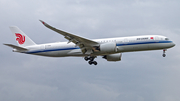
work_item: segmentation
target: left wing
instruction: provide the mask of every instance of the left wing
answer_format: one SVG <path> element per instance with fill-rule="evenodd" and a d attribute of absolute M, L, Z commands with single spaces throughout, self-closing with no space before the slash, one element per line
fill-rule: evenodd
<path fill-rule="evenodd" d="M 99 43 L 85 38 L 71 34 L 55 28 L 51 26 L 44 22 L 45 21 L 40 20 L 43 24 L 44 25 L 48 28 L 64 36 L 64 38 L 65 38 L 70 41 L 68 43 L 72 42 L 81 48 L 81 50 L 83 53 L 84 55 L 85 53 L 88 54 L 92 53 L 92 51 L 94 46 L 99 46 Z"/>

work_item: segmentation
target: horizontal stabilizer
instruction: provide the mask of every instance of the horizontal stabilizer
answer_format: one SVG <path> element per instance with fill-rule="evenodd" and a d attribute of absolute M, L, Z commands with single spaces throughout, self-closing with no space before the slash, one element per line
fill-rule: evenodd
<path fill-rule="evenodd" d="M 21 51 L 27 51 L 28 49 L 14 45 L 10 44 L 3 44 L 5 45 L 18 50 Z"/>

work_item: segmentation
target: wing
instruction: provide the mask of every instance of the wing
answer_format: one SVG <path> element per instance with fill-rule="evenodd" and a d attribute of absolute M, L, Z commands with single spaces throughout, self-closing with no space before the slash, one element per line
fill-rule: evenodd
<path fill-rule="evenodd" d="M 99 44 L 99 43 L 85 38 L 71 34 L 55 28 L 51 26 L 44 22 L 45 21 L 40 20 L 43 24 L 44 25 L 48 28 L 64 36 L 64 38 L 65 38 L 70 41 L 67 43 L 73 42 L 75 45 L 80 47 L 83 53 L 84 55 L 85 53 L 88 54 L 92 53 L 92 50 L 94 46 L 98 46 Z"/>

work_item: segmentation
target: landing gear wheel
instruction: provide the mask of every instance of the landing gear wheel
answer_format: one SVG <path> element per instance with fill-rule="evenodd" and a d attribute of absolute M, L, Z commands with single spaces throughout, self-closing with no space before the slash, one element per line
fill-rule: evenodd
<path fill-rule="evenodd" d="M 89 59 L 88 57 L 84 57 L 84 58 L 87 62 Z"/>
<path fill-rule="evenodd" d="M 85 56 L 84 58 L 87 62 L 89 59 L 89 62 L 88 62 L 90 65 L 95 64 L 93 65 L 97 65 L 97 62 L 93 60 L 97 57 L 95 56 Z"/>
<path fill-rule="evenodd" d="M 97 62 L 95 61 L 92 63 L 95 65 L 97 65 Z"/>
<path fill-rule="evenodd" d="M 165 54 L 161 55 L 164 57 L 167 55 Z"/>
<path fill-rule="evenodd" d="M 163 50 L 163 55 L 161 56 L 165 57 L 166 56 L 165 51 L 166 53 L 166 49 Z"/>
<path fill-rule="evenodd" d="M 94 63 L 91 61 L 87 62 L 91 65 Z"/>
<path fill-rule="evenodd" d="M 90 61 L 88 62 L 91 66 L 92 64 L 97 65 L 97 62 L 95 61 Z"/>
<path fill-rule="evenodd" d="M 94 57 L 90 57 L 89 60 L 92 61 L 94 60 Z"/>

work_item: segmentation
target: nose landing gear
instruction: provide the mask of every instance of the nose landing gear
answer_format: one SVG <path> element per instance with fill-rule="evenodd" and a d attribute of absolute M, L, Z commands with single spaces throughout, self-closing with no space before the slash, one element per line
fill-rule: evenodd
<path fill-rule="evenodd" d="M 161 56 L 165 57 L 167 55 L 165 53 L 166 49 L 163 50 L 163 55 Z"/>
<path fill-rule="evenodd" d="M 90 57 L 92 56 L 88 57 L 87 56 L 83 58 L 87 61 L 89 60 L 89 62 L 88 62 L 90 65 L 95 64 L 93 65 L 97 65 L 97 62 L 93 60 L 97 57 Z"/>

